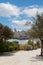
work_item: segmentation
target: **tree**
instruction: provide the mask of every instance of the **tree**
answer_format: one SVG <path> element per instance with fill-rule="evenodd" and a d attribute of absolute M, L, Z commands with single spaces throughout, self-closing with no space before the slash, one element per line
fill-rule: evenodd
<path fill-rule="evenodd" d="M 7 26 L 3 26 L 0 22 L 0 41 L 3 41 L 4 38 L 4 40 L 12 38 L 14 34 L 12 30 Z"/>
<path fill-rule="evenodd" d="M 2 53 L 8 51 L 12 51 L 13 50 L 13 46 L 11 45 L 12 43 L 5 41 L 8 39 L 13 38 L 14 33 L 13 32 L 8 26 L 5 26 L 0 23 L 0 52 Z M 14 44 L 13 43 L 13 45 L 14 45 Z"/>
<path fill-rule="evenodd" d="M 3 31 L 4 27 L 0 22 L 0 41 L 2 41 L 3 37 Z"/>
<path fill-rule="evenodd" d="M 41 56 L 43 56 L 43 14 L 39 15 L 39 13 L 36 17 L 36 20 L 34 17 L 35 21 L 29 33 L 30 35 L 30 37 L 37 38 L 39 38 L 41 42 Z"/>
<path fill-rule="evenodd" d="M 8 26 L 4 26 L 3 35 L 5 40 L 8 39 L 13 38 L 13 32 Z"/>

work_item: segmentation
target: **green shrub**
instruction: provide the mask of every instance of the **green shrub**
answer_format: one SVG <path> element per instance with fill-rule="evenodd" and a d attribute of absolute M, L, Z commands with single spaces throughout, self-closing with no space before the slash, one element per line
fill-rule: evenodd
<path fill-rule="evenodd" d="M 26 44 L 31 45 L 33 50 L 39 48 L 40 48 L 40 43 L 38 41 L 35 45 L 32 41 L 28 41 L 28 43 Z"/>
<path fill-rule="evenodd" d="M 36 44 L 39 49 L 41 47 L 41 43 L 40 45 L 39 40 Z"/>
<path fill-rule="evenodd" d="M 3 52 L 5 49 L 5 43 L 4 45 L 2 40 L 0 43 L 0 52 Z"/>
<path fill-rule="evenodd" d="M 17 41 L 13 41 L 13 43 L 18 43 L 16 44 L 20 43 Z"/>
<path fill-rule="evenodd" d="M 33 50 L 37 49 L 38 48 L 36 44 L 33 45 Z"/>
<path fill-rule="evenodd" d="M 24 44 L 20 44 L 19 46 L 19 50 L 25 50 L 25 45 Z"/>
<path fill-rule="evenodd" d="M 11 42 L 5 41 L 1 41 L 0 44 L 0 52 L 8 52 L 16 50 L 18 50 L 19 45 L 18 42 Z"/>
<path fill-rule="evenodd" d="M 18 50 L 19 48 L 19 44 L 18 43 L 20 42 L 16 41 L 14 41 L 12 42 L 14 49 L 14 50 Z"/>
<path fill-rule="evenodd" d="M 33 49 L 32 45 L 25 45 L 25 50 L 32 50 Z"/>
<path fill-rule="evenodd" d="M 33 49 L 32 45 L 25 44 L 21 44 L 23 45 L 20 45 L 19 49 L 22 50 L 32 50 Z"/>
<path fill-rule="evenodd" d="M 29 42 L 26 44 L 31 45 L 33 46 L 34 45 L 32 41 L 28 41 Z"/>
<path fill-rule="evenodd" d="M 38 41 L 35 45 L 32 41 L 28 41 L 28 43 L 20 45 L 19 49 L 22 50 L 34 50 L 41 47 L 40 46 L 39 42 Z"/>

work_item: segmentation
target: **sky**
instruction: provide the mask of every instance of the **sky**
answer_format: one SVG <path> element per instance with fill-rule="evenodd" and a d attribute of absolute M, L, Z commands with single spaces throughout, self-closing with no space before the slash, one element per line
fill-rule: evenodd
<path fill-rule="evenodd" d="M 17 31 L 21 31 L 24 30 L 25 31 L 31 28 L 33 23 L 33 19 L 31 18 L 36 17 L 37 11 L 39 14 L 43 13 L 43 0 L 0 0 L 0 23 L 4 24 L 2 25 L 7 25 L 9 27 L 14 31 L 15 28 Z"/>

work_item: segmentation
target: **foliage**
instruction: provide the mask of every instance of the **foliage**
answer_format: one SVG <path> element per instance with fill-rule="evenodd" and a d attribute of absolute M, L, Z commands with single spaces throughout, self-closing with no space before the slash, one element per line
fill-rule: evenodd
<path fill-rule="evenodd" d="M 19 46 L 19 50 L 26 50 L 24 48 L 24 44 L 20 44 Z"/>
<path fill-rule="evenodd" d="M 32 28 L 31 29 L 29 33 L 30 35 L 30 37 L 42 39 L 40 38 L 43 38 L 43 15 L 41 14 L 40 16 L 39 13 L 36 17 L 35 21 Z"/>
<path fill-rule="evenodd" d="M 41 46 L 40 42 L 38 41 L 36 44 L 39 49 Z"/>
<path fill-rule="evenodd" d="M 41 42 L 41 56 L 43 56 L 43 13 L 41 14 L 39 16 L 39 13 L 36 17 L 36 20 L 34 17 L 35 22 L 31 29 L 29 33 L 30 37 L 35 38 L 39 38 Z"/>
<path fill-rule="evenodd" d="M 2 24 L 0 22 L 0 40 L 2 40 L 3 36 L 3 30 L 4 28 Z"/>
<path fill-rule="evenodd" d="M 18 50 L 19 44 L 14 42 L 2 41 L 0 43 L 0 52 L 8 52 Z"/>
<path fill-rule="evenodd" d="M 32 45 L 26 44 L 25 46 L 25 50 L 33 50 L 33 49 Z"/>
<path fill-rule="evenodd" d="M 40 48 L 40 43 L 39 42 L 35 43 L 31 42 L 33 41 L 29 41 L 25 44 L 21 44 L 19 47 L 20 50 L 34 50 L 38 48 Z"/>
<path fill-rule="evenodd" d="M 13 41 L 12 43 L 14 47 L 14 50 L 18 50 L 19 49 L 19 45 L 18 41 Z"/>
<path fill-rule="evenodd" d="M 30 41 L 28 41 L 28 43 L 20 45 L 20 50 L 32 50 L 33 48 L 33 43 Z"/>
<path fill-rule="evenodd" d="M 5 40 L 13 37 L 13 33 L 14 34 L 12 30 L 7 26 L 5 26 L 0 23 L 0 42 L 2 40 L 3 42 L 3 38 Z"/>
<path fill-rule="evenodd" d="M 32 50 L 39 48 L 38 47 L 36 42 L 36 44 L 31 41 L 28 41 L 28 45 L 30 45 Z"/>

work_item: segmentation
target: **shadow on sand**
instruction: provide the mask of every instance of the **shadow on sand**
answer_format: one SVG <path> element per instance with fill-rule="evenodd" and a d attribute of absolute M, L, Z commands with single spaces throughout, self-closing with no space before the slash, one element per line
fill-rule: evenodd
<path fill-rule="evenodd" d="M 43 61 L 43 57 L 42 57 L 38 55 L 35 57 L 30 58 L 33 59 L 29 61 L 35 62 L 39 61 Z"/>
<path fill-rule="evenodd" d="M 18 51 L 14 51 L 14 52 L 8 52 L 0 53 L 0 57 L 7 56 L 13 56 L 14 54 L 15 53 Z"/>

